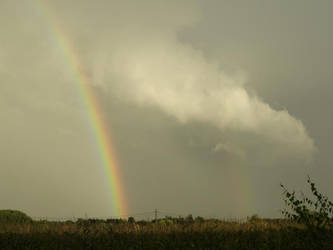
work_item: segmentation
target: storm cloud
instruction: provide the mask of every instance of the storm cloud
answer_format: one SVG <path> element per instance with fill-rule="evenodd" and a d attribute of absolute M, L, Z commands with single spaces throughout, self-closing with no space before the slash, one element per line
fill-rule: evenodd
<path fill-rule="evenodd" d="M 84 106 L 76 86 L 77 82 L 71 63 L 62 47 L 53 20 L 54 16 L 74 46 L 83 70 L 89 79 L 113 139 L 131 212 L 149 211 L 156 207 L 183 214 L 190 213 L 207 216 L 242 216 L 257 212 L 276 216 L 279 203 L 279 182 L 301 183 L 301 176 L 314 172 L 313 164 L 319 162 L 320 177 L 328 176 L 330 135 L 331 124 L 329 92 L 331 76 L 329 69 L 332 36 L 330 31 L 321 30 L 329 17 L 322 13 L 328 6 L 318 4 L 315 9 L 309 1 L 301 8 L 290 8 L 289 3 L 261 5 L 259 0 L 253 6 L 237 0 L 233 6 L 223 1 L 91 1 L 48 1 L 47 11 L 35 1 L 16 2 L 4 0 L 0 9 L 0 63 L 1 159 L 0 185 L 5 206 L 25 210 L 33 215 L 66 216 L 81 216 L 85 213 L 102 216 L 110 214 L 110 192 L 102 169 L 98 167 L 100 160 Z M 309 19 L 310 10 L 315 11 L 316 20 Z M 288 26 L 278 10 L 288 16 Z M 318 47 L 327 49 L 327 53 L 318 53 Z M 243 187 L 237 194 L 235 186 Z M 326 115 L 321 116 L 319 110 L 324 110 Z"/>

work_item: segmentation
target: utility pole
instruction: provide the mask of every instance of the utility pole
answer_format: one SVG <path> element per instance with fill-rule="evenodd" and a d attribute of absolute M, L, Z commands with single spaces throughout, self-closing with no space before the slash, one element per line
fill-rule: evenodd
<path fill-rule="evenodd" d="M 157 209 L 155 207 L 155 224 L 157 221 Z"/>

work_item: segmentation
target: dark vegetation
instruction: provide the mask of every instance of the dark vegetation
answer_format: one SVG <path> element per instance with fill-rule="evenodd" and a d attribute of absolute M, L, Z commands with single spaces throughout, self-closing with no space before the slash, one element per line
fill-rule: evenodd
<path fill-rule="evenodd" d="M 285 217 L 293 221 L 306 225 L 307 228 L 313 232 L 322 231 L 328 228 L 332 230 L 333 212 L 333 203 L 327 199 L 328 197 L 320 193 L 316 187 L 315 183 L 308 177 L 307 183 L 310 185 L 312 195 L 314 199 L 309 198 L 302 193 L 300 198 L 296 197 L 295 191 L 289 192 L 282 183 L 281 186 L 283 189 L 284 200 L 286 207 L 282 212 Z"/>
<path fill-rule="evenodd" d="M 31 223 L 32 221 L 32 219 L 24 213 L 19 211 L 13 210 L 0 210 L 0 223 L 3 224 L 14 223 L 18 224 L 27 223 Z"/>
<path fill-rule="evenodd" d="M 311 191 L 315 198 L 313 201 L 302 194 L 299 200 L 294 192 L 289 192 L 282 184 L 283 192 L 283 197 L 286 204 L 286 208 L 282 212 L 286 219 L 264 219 L 254 215 L 243 222 L 223 221 L 215 219 L 205 219 L 201 217 L 194 218 L 190 215 L 186 217 L 167 217 L 151 221 L 137 221 L 132 216 L 127 219 L 110 219 L 106 220 L 94 219 L 79 219 L 75 221 L 58 222 L 44 221 L 33 221 L 23 213 L 16 211 L 0 211 L 0 249 L 333 249 L 333 233 L 332 204 L 327 197 L 319 193 L 314 183 L 308 178 Z"/>

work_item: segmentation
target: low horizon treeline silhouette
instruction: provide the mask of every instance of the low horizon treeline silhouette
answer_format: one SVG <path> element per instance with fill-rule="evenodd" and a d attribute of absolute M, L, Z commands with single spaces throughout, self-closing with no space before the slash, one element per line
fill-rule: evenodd
<path fill-rule="evenodd" d="M 333 249 L 333 204 L 326 196 L 319 192 L 314 182 L 308 177 L 307 181 L 311 189 L 312 199 L 302 193 L 299 199 L 295 191 L 291 192 L 282 184 L 282 196 L 285 203 L 285 209 L 281 211 L 285 218 L 279 219 L 261 218 L 257 215 L 249 216 L 245 221 L 213 219 L 208 219 L 198 216 L 194 218 L 193 215 L 172 217 L 168 216 L 157 218 L 157 210 L 153 220 L 137 220 L 131 216 L 126 219 L 111 218 L 107 219 L 81 218 L 75 220 L 60 221 L 34 220 L 23 212 L 11 210 L 0 210 L 0 249 L 125 249 L 281 249 Z"/>
<path fill-rule="evenodd" d="M 48 221 L 44 220 L 36 221 L 27 219 L 17 221 L 13 220 L 4 222 L 0 219 L 0 249 L 319 249 L 333 249 L 333 231 L 331 227 L 317 232 L 309 230 L 304 224 L 287 219 L 263 219 L 256 215 L 249 217 L 246 222 L 226 221 L 218 219 L 207 219 L 198 216 L 194 218 L 190 215 L 186 217 L 167 217 L 151 221 L 141 220 L 136 221 L 132 216 L 127 219 L 96 219 L 82 218 L 75 221 Z M 18 214 L 16 210 L 14 215 Z"/>

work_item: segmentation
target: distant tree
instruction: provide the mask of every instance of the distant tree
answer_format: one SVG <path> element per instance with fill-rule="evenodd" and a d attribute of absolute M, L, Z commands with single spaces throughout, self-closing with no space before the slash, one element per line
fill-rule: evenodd
<path fill-rule="evenodd" d="M 135 223 L 135 221 L 134 217 L 128 217 L 128 222 L 131 223 Z"/>
<path fill-rule="evenodd" d="M 296 197 L 295 191 L 291 192 L 288 191 L 283 184 L 280 184 L 283 190 L 283 199 L 285 203 L 286 207 L 282 212 L 285 217 L 294 221 L 305 224 L 309 229 L 314 230 L 323 229 L 327 227 L 332 227 L 333 217 L 333 203 L 327 199 L 329 198 L 318 191 L 314 182 L 308 177 L 307 183 L 310 185 L 312 195 L 314 196 L 314 200 L 307 197 L 301 192 L 301 198 Z"/>
<path fill-rule="evenodd" d="M 0 223 L 30 223 L 32 222 L 32 218 L 20 211 L 14 210 L 0 210 Z"/>
<path fill-rule="evenodd" d="M 256 214 L 253 215 L 247 218 L 249 222 L 256 222 L 261 220 L 259 216 Z"/>
<path fill-rule="evenodd" d="M 126 222 L 126 220 L 113 218 L 112 219 L 108 219 L 107 218 L 106 223 L 113 224 L 121 224 L 125 222 Z"/>
<path fill-rule="evenodd" d="M 186 219 L 185 217 L 186 222 L 193 222 L 194 220 L 192 214 L 188 214 L 190 215 L 186 216 Z"/>
<path fill-rule="evenodd" d="M 205 221 L 203 217 L 199 216 L 198 216 L 195 218 L 195 222 L 201 223 Z"/>

